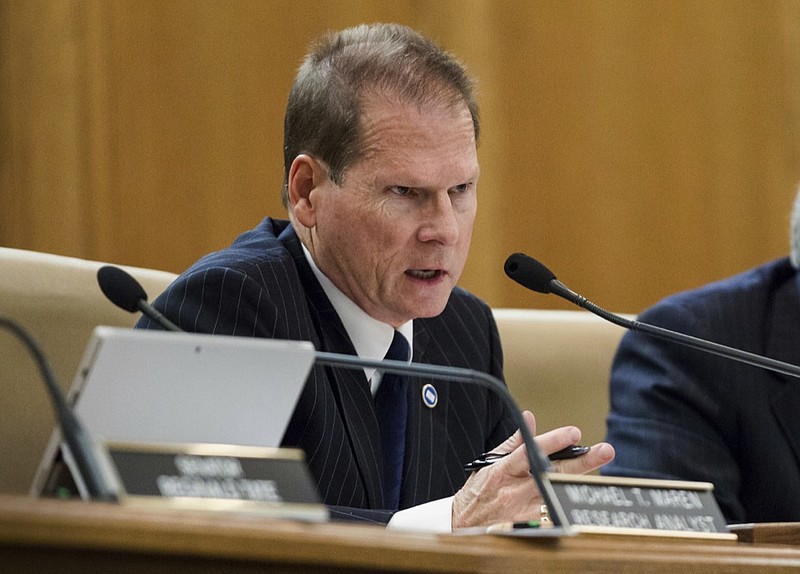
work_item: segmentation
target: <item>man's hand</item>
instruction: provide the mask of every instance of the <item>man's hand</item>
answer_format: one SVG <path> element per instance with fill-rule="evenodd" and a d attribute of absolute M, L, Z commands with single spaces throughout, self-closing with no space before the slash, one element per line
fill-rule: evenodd
<path fill-rule="evenodd" d="M 452 529 L 485 525 L 499 522 L 533 520 L 538 519 L 543 500 L 529 471 L 529 462 L 521 434 L 519 430 L 492 451 L 512 453 L 493 464 L 473 473 L 462 488 L 455 495 L 452 508 Z M 553 472 L 582 474 L 598 468 L 610 462 L 616 456 L 613 447 L 607 443 L 600 443 L 593 446 L 589 452 L 577 458 L 552 462 Z M 576 427 L 562 427 L 535 437 L 536 444 L 545 456 L 580 442 L 582 432 Z M 535 420 L 532 412 L 524 411 L 523 416 L 531 432 L 535 436 Z"/>

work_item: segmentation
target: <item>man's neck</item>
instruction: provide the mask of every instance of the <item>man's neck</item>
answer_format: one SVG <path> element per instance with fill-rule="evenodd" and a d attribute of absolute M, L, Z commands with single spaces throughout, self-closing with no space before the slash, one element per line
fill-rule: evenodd
<path fill-rule="evenodd" d="M 347 296 L 319 269 L 305 245 L 302 245 L 303 252 L 309 265 L 342 322 L 358 356 L 365 359 L 382 360 L 388 350 L 394 335 L 394 327 L 378 320 L 369 315 Z M 409 321 L 396 329 L 404 335 L 413 350 L 413 321 Z M 364 368 L 368 380 L 372 379 L 375 369 Z"/>

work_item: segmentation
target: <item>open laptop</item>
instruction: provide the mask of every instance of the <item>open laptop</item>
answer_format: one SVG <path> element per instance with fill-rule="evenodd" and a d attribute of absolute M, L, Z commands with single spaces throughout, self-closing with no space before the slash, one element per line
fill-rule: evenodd
<path fill-rule="evenodd" d="M 195 443 L 274 447 L 279 445 L 314 360 L 315 350 L 311 342 L 289 341 L 102 327 L 97 327 L 93 333 L 69 393 L 69 400 L 94 442 L 141 443 Z M 31 492 L 35 495 L 50 495 L 60 488 L 70 488 L 70 474 L 63 463 L 60 431 L 55 429 L 33 481 Z"/>

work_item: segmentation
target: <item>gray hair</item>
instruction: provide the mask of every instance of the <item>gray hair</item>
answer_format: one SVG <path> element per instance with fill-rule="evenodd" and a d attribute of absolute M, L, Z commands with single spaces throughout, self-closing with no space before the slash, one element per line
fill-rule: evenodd
<path fill-rule="evenodd" d="M 466 104 L 471 114 L 477 143 L 479 132 L 479 114 L 474 92 L 474 82 L 461 63 L 434 43 L 408 27 L 396 24 L 375 24 L 358 26 L 335 33 L 329 33 L 312 46 L 299 70 L 289 96 L 284 122 L 284 177 L 282 196 L 284 206 L 288 208 L 288 177 L 291 164 L 298 155 L 306 153 L 324 162 L 333 181 L 340 185 L 346 169 L 364 154 L 361 124 L 361 106 L 364 95 L 378 93 L 404 101 L 417 103 L 442 102 L 452 105 Z"/>
<path fill-rule="evenodd" d="M 796 269 L 800 269 L 800 185 L 799 187 L 794 202 L 791 216 L 790 235 L 791 250 L 790 257 L 792 264 Z"/>

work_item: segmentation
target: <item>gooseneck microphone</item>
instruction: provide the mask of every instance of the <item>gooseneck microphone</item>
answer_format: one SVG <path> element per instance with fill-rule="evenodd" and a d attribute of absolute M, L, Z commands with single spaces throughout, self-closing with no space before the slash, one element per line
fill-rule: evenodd
<path fill-rule="evenodd" d="M 409 363 L 391 360 L 369 360 L 350 355 L 322 352 L 315 352 L 315 362 L 320 365 L 335 366 L 352 369 L 374 368 L 386 372 L 409 376 L 425 376 L 438 380 L 452 381 L 461 383 L 476 384 L 493 392 L 500 397 L 506 408 L 511 412 L 520 431 L 526 448 L 530 472 L 540 492 L 554 526 L 567 527 L 568 521 L 551 485 L 544 473 L 549 470 L 550 464 L 536 444 L 518 406 L 504 384 L 496 378 L 486 373 L 470 369 L 419 363 Z"/>
<path fill-rule="evenodd" d="M 315 355 L 315 363 L 324 366 L 332 366 L 355 370 L 367 368 L 374 368 L 386 372 L 410 376 L 425 376 L 438 380 L 446 380 L 462 383 L 475 384 L 488 389 L 497 394 L 514 417 L 524 442 L 531 474 L 547 507 L 553 525 L 557 527 L 568 527 L 566 516 L 545 473 L 549 470 L 550 464 L 536 444 L 525 422 L 521 412 L 505 385 L 496 378 L 484 372 L 463 368 L 388 360 L 373 360 L 363 359 L 356 356 L 317 351 Z M 182 331 L 148 303 L 146 293 L 136 279 L 122 269 L 110 266 L 99 269 L 98 278 L 103 292 L 111 302 L 131 312 L 138 310 L 161 325 L 154 317 L 159 316 L 171 326 L 168 330 Z"/>
<path fill-rule="evenodd" d="M 109 265 L 99 267 L 97 274 L 98 283 L 102 292 L 112 303 L 125 310 L 132 313 L 139 311 L 165 330 L 178 332 L 182 330 L 171 322 L 148 302 L 147 294 L 139 282 L 128 273 L 121 268 Z"/>
<path fill-rule="evenodd" d="M 98 458 L 88 433 L 68 404 L 62 393 L 48 360 L 35 340 L 25 329 L 13 320 L 0 316 L 0 326 L 8 330 L 21 340 L 32 356 L 45 382 L 61 431 L 62 437 L 77 468 L 80 477 L 90 498 L 103 501 L 117 501 L 117 495 L 103 471 L 103 466 Z"/>
<path fill-rule="evenodd" d="M 553 293 L 593 313 L 610 322 L 627 329 L 734 360 L 743 363 L 767 369 L 786 375 L 800 378 L 800 367 L 787 363 L 724 345 L 635 320 L 625 318 L 607 311 L 566 287 L 545 265 L 522 253 L 515 253 L 507 258 L 504 267 L 505 273 L 520 285 L 537 292 L 546 294 Z"/>

